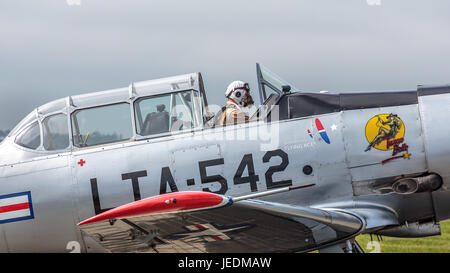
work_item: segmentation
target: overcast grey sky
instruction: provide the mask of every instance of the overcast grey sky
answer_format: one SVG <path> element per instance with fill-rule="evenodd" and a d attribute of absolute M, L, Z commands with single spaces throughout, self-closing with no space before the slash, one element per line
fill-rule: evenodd
<path fill-rule="evenodd" d="M 36 107 L 49 101 L 67 96 L 127 86 L 132 82 L 194 72 L 202 72 L 210 103 L 224 104 L 223 92 L 230 81 L 238 79 L 250 82 L 253 92 L 257 94 L 255 63 L 259 62 L 302 90 L 331 90 L 336 91 L 414 89 L 417 84 L 450 84 L 450 1 L 444 0 L 423 1 L 401 0 L 323 0 L 293 1 L 182 0 L 141 1 L 133 0 L 80 0 L 80 5 L 68 5 L 79 0 L 2 0 L 0 6 L 0 129 L 11 128 Z M 368 5 L 377 1 L 381 5 Z"/>

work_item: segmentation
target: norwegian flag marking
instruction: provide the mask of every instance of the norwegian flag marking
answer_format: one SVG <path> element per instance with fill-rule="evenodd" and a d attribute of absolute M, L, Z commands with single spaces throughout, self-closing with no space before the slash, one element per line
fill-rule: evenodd
<path fill-rule="evenodd" d="M 28 192 L 23 192 L 5 195 L 0 196 L 0 224 L 11 222 L 20 221 L 34 218 L 33 207 L 32 209 L 31 191 L 26 191 Z"/>

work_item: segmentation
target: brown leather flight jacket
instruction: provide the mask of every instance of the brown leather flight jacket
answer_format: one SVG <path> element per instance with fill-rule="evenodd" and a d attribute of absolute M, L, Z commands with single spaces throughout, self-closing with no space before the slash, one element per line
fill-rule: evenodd
<path fill-rule="evenodd" d="M 222 113 L 219 124 L 222 125 L 243 123 L 248 121 L 249 119 L 245 112 L 241 111 L 234 103 L 228 101 L 226 104 L 225 109 Z"/>

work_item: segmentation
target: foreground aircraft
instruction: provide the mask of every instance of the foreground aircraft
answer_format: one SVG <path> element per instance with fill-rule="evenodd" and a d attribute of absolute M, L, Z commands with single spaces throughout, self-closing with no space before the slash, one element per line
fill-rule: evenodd
<path fill-rule="evenodd" d="M 450 86 L 419 86 L 417 90 L 384 92 L 336 93 L 299 91 L 257 63 L 257 75 L 261 105 L 246 123 L 224 126 L 215 125 L 213 111 L 220 116 L 220 108 L 208 105 L 201 75 L 197 73 L 149 81 L 132 83 L 130 87 L 64 98 L 37 108 L 15 127 L 0 145 L 0 252 L 305 252 L 313 250 L 324 252 L 362 252 L 354 238 L 361 233 L 410 238 L 440 235 L 439 222 L 450 218 L 450 149 L 448 120 L 450 100 Z"/>

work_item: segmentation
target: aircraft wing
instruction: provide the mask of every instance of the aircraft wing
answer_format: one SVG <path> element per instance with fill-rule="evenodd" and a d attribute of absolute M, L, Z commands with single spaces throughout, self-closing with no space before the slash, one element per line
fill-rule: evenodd
<path fill-rule="evenodd" d="M 225 202 L 211 209 L 210 207 L 169 211 L 161 213 L 145 213 L 139 212 L 140 216 L 113 216 L 109 218 L 102 218 L 100 214 L 79 224 L 84 235 L 93 239 L 107 251 L 112 252 L 176 252 L 188 253 L 193 252 L 236 253 L 255 252 L 259 253 L 272 252 L 304 252 L 319 248 L 352 238 L 366 229 L 367 218 L 349 210 L 316 208 L 296 206 L 273 202 L 245 199 L 232 200 L 221 196 Z M 160 199 L 172 200 L 169 192 Z M 179 194 L 184 192 L 177 192 L 178 203 L 183 202 Z M 104 219 L 115 219 L 119 219 L 112 224 Z M 113 213 L 121 212 L 120 208 Z"/>

